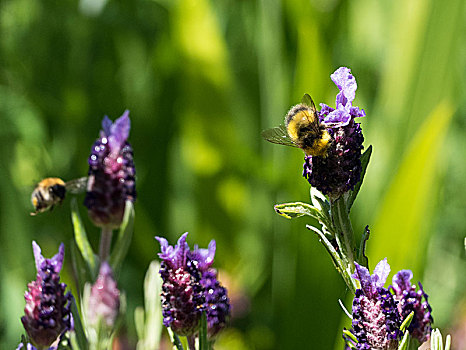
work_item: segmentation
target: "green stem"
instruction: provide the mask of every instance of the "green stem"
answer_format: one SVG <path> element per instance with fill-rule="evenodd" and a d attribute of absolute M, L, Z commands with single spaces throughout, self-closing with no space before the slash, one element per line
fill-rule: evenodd
<path fill-rule="evenodd" d="M 355 239 L 349 215 L 343 196 L 335 200 L 330 199 L 331 212 L 332 220 L 334 224 L 336 232 L 335 233 L 335 237 L 340 248 L 343 262 L 345 266 L 345 270 L 343 273 L 347 274 L 353 285 L 353 291 L 358 288 L 357 282 L 351 277 L 354 265 L 356 249 L 355 248 Z"/>
<path fill-rule="evenodd" d="M 187 336 L 188 348 L 190 350 L 196 350 L 195 343 L 195 336 L 193 335 L 189 336 Z"/>
<path fill-rule="evenodd" d="M 307 229 L 314 231 L 319 237 L 319 238 L 330 255 L 333 263 L 337 271 L 342 277 L 344 281 L 350 290 L 354 293 L 356 289 L 352 279 L 346 272 L 345 264 L 338 253 L 335 249 L 332 244 L 322 232 L 318 229 L 310 225 L 306 225 Z"/>
<path fill-rule="evenodd" d="M 171 330 L 171 328 L 167 328 L 167 330 L 169 334 L 172 341 L 172 343 L 177 350 L 184 350 L 183 346 L 180 339 L 176 333 Z"/>
<path fill-rule="evenodd" d="M 100 260 L 101 262 L 106 261 L 110 253 L 111 244 L 113 231 L 112 229 L 107 227 L 103 227 L 101 233 L 101 237 L 99 249 L 99 254 Z"/>

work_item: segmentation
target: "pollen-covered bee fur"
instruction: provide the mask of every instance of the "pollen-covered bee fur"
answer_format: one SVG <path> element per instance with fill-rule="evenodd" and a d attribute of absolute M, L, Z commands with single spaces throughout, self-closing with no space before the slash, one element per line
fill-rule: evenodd
<path fill-rule="evenodd" d="M 307 155 L 326 157 L 327 155 L 327 151 L 331 141 L 331 137 L 325 126 L 319 122 L 319 118 L 314 106 L 310 106 L 303 104 L 299 104 L 292 107 L 285 117 L 285 123 L 289 137 L 297 147 L 302 148 Z"/>
<path fill-rule="evenodd" d="M 50 177 L 42 180 L 38 183 L 32 193 L 31 198 L 32 205 L 34 206 L 35 211 L 30 213 L 33 216 L 48 210 L 52 210 L 54 206 L 63 202 L 67 191 L 75 194 L 83 192 L 85 190 L 87 182 L 87 177 L 76 179 L 65 183 L 62 179 L 54 177 Z"/>

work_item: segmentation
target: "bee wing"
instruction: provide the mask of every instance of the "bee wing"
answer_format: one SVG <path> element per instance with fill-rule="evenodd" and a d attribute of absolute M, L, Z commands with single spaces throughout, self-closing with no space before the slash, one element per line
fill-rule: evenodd
<path fill-rule="evenodd" d="M 80 178 L 68 181 L 65 186 L 67 191 L 73 194 L 77 194 L 81 193 L 85 191 L 87 186 L 88 177 L 83 177 L 81 178 Z"/>
<path fill-rule="evenodd" d="M 297 147 L 297 146 L 290 138 L 286 129 L 284 125 L 280 125 L 280 126 L 264 130 L 261 134 L 264 139 L 272 143 L 284 145 L 288 146 Z"/>
<path fill-rule="evenodd" d="M 314 102 L 309 94 L 305 94 L 302 98 L 301 103 L 309 107 L 313 110 L 315 111 L 316 109 Z"/>

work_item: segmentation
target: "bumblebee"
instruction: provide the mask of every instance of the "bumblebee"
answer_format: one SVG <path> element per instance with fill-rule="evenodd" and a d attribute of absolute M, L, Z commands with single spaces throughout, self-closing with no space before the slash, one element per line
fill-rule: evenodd
<path fill-rule="evenodd" d="M 65 183 L 61 178 L 54 178 L 46 178 L 39 182 L 33 191 L 31 197 L 31 201 L 35 209 L 36 210 L 30 214 L 33 216 L 48 210 L 52 210 L 55 205 L 62 203 L 65 198 L 66 192 L 77 194 L 84 192 L 86 188 L 88 178 L 84 177 L 69 181 Z"/>
<path fill-rule="evenodd" d="M 331 143 L 331 137 L 326 128 L 331 126 L 319 121 L 318 114 L 315 105 L 311 97 L 305 93 L 301 103 L 292 107 L 285 117 L 285 125 L 281 125 L 277 127 L 262 131 L 262 137 L 266 140 L 272 143 L 290 146 L 300 148 L 308 155 L 326 157 L 328 149 Z"/>

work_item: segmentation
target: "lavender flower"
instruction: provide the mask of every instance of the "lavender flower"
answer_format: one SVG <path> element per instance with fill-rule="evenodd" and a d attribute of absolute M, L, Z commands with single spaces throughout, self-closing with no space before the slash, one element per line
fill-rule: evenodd
<path fill-rule="evenodd" d="M 216 247 L 215 240 L 211 241 L 207 249 L 201 249 L 196 246 L 192 252 L 186 242 L 187 232 L 180 237 L 175 247 L 169 246 L 167 240 L 160 237 L 156 237 L 161 246 L 161 251 L 158 255 L 162 260 L 160 272 L 163 280 L 162 291 L 163 322 L 166 327 L 171 327 L 173 331 L 181 335 L 192 335 L 196 333 L 202 311 L 206 311 L 209 337 L 213 337 L 226 326 L 230 311 L 230 307 L 226 289 L 220 283 L 217 278 L 217 271 L 211 267 L 214 259 Z"/>
<path fill-rule="evenodd" d="M 106 326 L 110 328 L 114 326 L 117 317 L 119 313 L 120 303 L 120 292 L 117 287 L 116 281 L 114 280 L 111 268 L 107 262 L 103 262 L 101 265 L 98 277 L 91 289 L 88 305 L 88 316 L 90 324 L 97 324 L 100 318 L 103 320 Z"/>
<path fill-rule="evenodd" d="M 162 259 L 160 272 L 163 282 L 161 295 L 163 322 L 164 326 L 169 327 L 177 334 L 187 336 L 192 335 L 197 331 L 201 315 L 205 307 L 205 298 L 203 294 L 203 289 L 200 283 L 201 277 L 199 270 L 193 262 L 188 257 L 189 247 L 186 241 L 187 232 L 179 238 L 177 245 L 173 247 L 169 245 L 167 240 L 161 237 L 156 237 L 161 246 L 161 251 L 158 255 Z"/>
<path fill-rule="evenodd" d="M 323 193 L 337 198 L 354 187 L 359 180 L 362 168 L 360 159 L 364 138 L 361 129 L 360 124 L 355 122 L 353 118 L 366 116 L 364 110 L 352 105 L 357 87 L 356 80 L 347 67 L 341 67 L 330 76 L 332 80 L 340 90 L 336 98 L 336 109 L 332 108 L 325 104 L 321 104 L 319 115 L 320 122 L 327 126 L 327 130 L 331 137 L 330 145 L 326 157 L 318 156 L 305 156 L 303 175 L 313 187 L 315 187 Z"/>
<path fill-rule="evenodd" d="M 45 259 L 41 254 L 41 250 L 35 241 L 32 242 L 37 272 L 37 279 L 28 284 L 28 290 L 25 294 L 26 305 L 24 310 L 26 315 L 21 318 L 24 327 L 33 345 L 41 348 L 48 347 L 64 332 L 72 328 L 72 317 L 70 311 L 70 301 L 72 297 L 70 292 L 65 294 L 66 284 L 60 282 L 60 278 L 59 274 L 63 265 L 64 255 L 64 244 L 60 245 L 58 253 L 50 259 Z"/>
<path fill-rule="evenodd" d="M 403 319 L 409 315 L 414 310 L 414 316 L 408 330 L 411 336 L 417 339 L 421 344 L 428 340 L 429 340 L 432 329 L 431 324 L 434 322 L 431 314 L 432 309 L 428 302 L 428 297 L 419 281 L 419 290 L 416 292 L 416 286 L 411 284 L 411 280 L 413 276 L 412 270 L 401 270 L 393 277 L 391 289 L 394 291 L 396 300 L 399 300 L 398 309 Z M 424 298 L 424 302 L 422 302 L 422 298 Z"/>
<path fill-rule="evenodd" d="M 356 270 L 353 277 L 361 282 L 361 289 L 356 290 L 352 309 L 353 313 L 352 332 L 358 340 L 357 349 L 396 349 L 401 333 L 399 329 L 401 325 L 401 321 L 394 297 L 387 289 L 383 287 L 390 271 L 390 267 L 385 259 L 378 263 L 371 276 L 368 269 L 355 263 Z"/>
<path fill-rule="evenodd" d="M 125 113 L 113 123 L 108 117 L 104 117 L 100 134 L 100 138 L 94 143 L 89 160 L 89 177 L 87 191 L 84 204 L 88 209 L 89 216 L 96 225 L 102 227 L 117 228 L 121 223 L 124 212 L 126 199 L 134 202 L 136 197 L 135 182 L 135 169 L 133 161 L 133 152 L 131 147 L 127 140 L 129 135 L 130 127 L 129 111 L 125 111 Z"/>
<path fill-rule="evenodd" d="M 201 273 L 202 277 L 200 282 L 204 290 L 206 312 L 208 327 L 208 335 L 212 338 L 221 330 L 226 327 L 230 313 L 230 305 L 226 288 L 222 286 L 218 279 L 218 275 L 216 270 L 210 267 L 212 264 L 214 259 L 216 248 L 216 244 L 213 239 L 209 244 L 208 249 L 199 249 L 196 245 L 193 252 L 189 252 L 188 256 L 195 262 Z"/>

